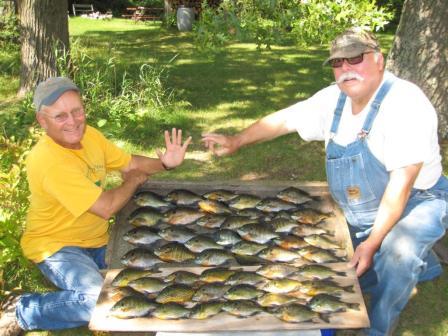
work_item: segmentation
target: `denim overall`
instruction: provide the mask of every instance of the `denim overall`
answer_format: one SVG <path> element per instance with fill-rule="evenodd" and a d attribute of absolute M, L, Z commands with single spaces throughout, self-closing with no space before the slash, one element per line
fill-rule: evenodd
<path fill-rule="evenodd" d="M 371 305 L 369 312 L 371 327 L 368 335 L 389 335 L 392 326 L 409 299 L 410 293 L 418 281 L 430 280 L 440 275 L 442 271 L 440 264 L 431 249 L 435 242 L 443 236 L 447 226 L 448 180 L 442 175 L 436 184 L 428 190 L 413 189 L 406 207 L 400 219 L 384 239 L 380 248 L 375 255 L 373 266 L 359 279 L 363 291 L 371 293 Z M 343 211 L 348 223 L 354 247 L 366 239 L 371 231 L 383 193 L 389 180 L 389 174 L 382 163 L 377 160 L 369 150 L 366 140 L 382 101 L 394 82 L 389 80 L 383 84 L 375 97 L 358 138 L 346 146 L 342 146 L 334 142 L 333 138 L 337 131 L 346 99 L 346 94 L 340 93 L 333 119 L 330 138 L 326 151 L 326 165 L 329 188 L 331 195 Z"/>

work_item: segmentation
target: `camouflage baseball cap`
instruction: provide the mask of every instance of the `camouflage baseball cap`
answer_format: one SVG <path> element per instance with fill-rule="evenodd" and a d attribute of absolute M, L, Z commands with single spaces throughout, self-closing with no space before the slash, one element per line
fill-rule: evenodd
<path fill-rule="evenodd" d="M 356 28 L 352 28 L 347 30 L 338 36 L 334 39 L 331 45 L 330 52 L 330 57 L 325 60 L 324 64 L 333 59 L 340 58 L 348 58 L 357 56 L 367 51 L 380 51 L 380 47 L 379 43 L 374 34 L 368 31 L 361 29 Z"/>
<path fill-rule="evenodd" d="M 80 90 L 73 81 L 68 78 L 64 77 L 51 77 L 46 80 L 38 84 L 35 90 L 33 101 L 36 108 L 36 112 L 39 112 L 43 105 L 48 106 L 52 105 L 61 95 L 67 91 L 72 90 L 80 92 Z"/>

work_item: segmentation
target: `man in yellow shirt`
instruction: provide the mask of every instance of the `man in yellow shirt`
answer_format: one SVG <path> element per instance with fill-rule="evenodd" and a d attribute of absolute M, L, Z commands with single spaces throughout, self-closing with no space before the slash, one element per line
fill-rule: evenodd
<path fill-rule="evenodd" d="M 128 154 L 106 139 L 100 132 L 86 124 L 86 117 L 79 89 L 70 79 L 62 77 L 51 77 L 37 86 L 34 96 L 37 120 L 46 133 L 33 148 L 27 159 L 27 170 L 31 199 L 26 228 L 20 243 L 25 255 L 35 263 L 46 277 L 61 290 L 43 294 L 25 294 L 12 300 L 0 318 L 0 335 L 17 335 L 23 330 L 42 329 L 46 330 L 70 328 L 88 324 L 103 282 L 100 270 L 105 268 L 105 248 L 108 241 L 108 220 L 126 204 L 139 186 L 144 183 L 149 175 L 178 166 L 182 163 L 191 137 L 182 144 L 182 131 L 173 129 L 171 135 L 165 130 L 166 149 L 164 153 L 157 151 L 158 159 Z M 106 173 L 113 170 L 120 170 L 123 178 L 122 184 L 114 189 L 104 190 Z"/>

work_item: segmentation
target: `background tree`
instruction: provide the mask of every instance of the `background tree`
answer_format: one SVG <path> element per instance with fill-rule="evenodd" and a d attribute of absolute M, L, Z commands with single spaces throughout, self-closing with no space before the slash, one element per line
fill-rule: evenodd
<path fill-rule="evenodd" d="M 57 55 L 63 54 L 67 52 L 69 48 L 68 17 L 67 12 L 67 0 L 17 0 L 21 34 L 21 63 L 19 96 L 23 96 L 27 92 L 33 89 L 37 82 L 58 74 L 57 67 Z"/>
<path fill-rule="evenodd" d="M 442 139 L 448 139 L 448 21 L 446 15 L 448 11 L 448 0 L 422 0 L 418 1 L 406 0 L 403 6 L 403 10 L 392 48 L 387 61 L 387 68 L 399 76 L 415 83 L 420 86 L 436 108 L 439 118 L 439 134 Z"/>

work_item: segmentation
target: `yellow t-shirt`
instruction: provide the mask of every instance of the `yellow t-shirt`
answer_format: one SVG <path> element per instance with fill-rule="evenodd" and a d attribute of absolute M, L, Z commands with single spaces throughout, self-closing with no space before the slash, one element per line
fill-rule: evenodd
<path fill-rule="evenodd" d="M 35 262 L 40 262 L 66 246 L 91 247 L 99 247 L 108 243 L 108 224 L 106 220 L 87 211 L 97 200 L 104 188 L 106 173 L 111 170 L 121 169 L 129 164 L 131 156 L 106 139 L 100 132 L 88 125 L 82 140 L 82 149 L 78 150 L 67 149 L 54 142 L 50 137 L 44 135 L 31 151 L 27 159 L 27 173 L 29 186 L 31 193 L 26 228 L 21 240 L 21 245 L 26 257 Z"/>

